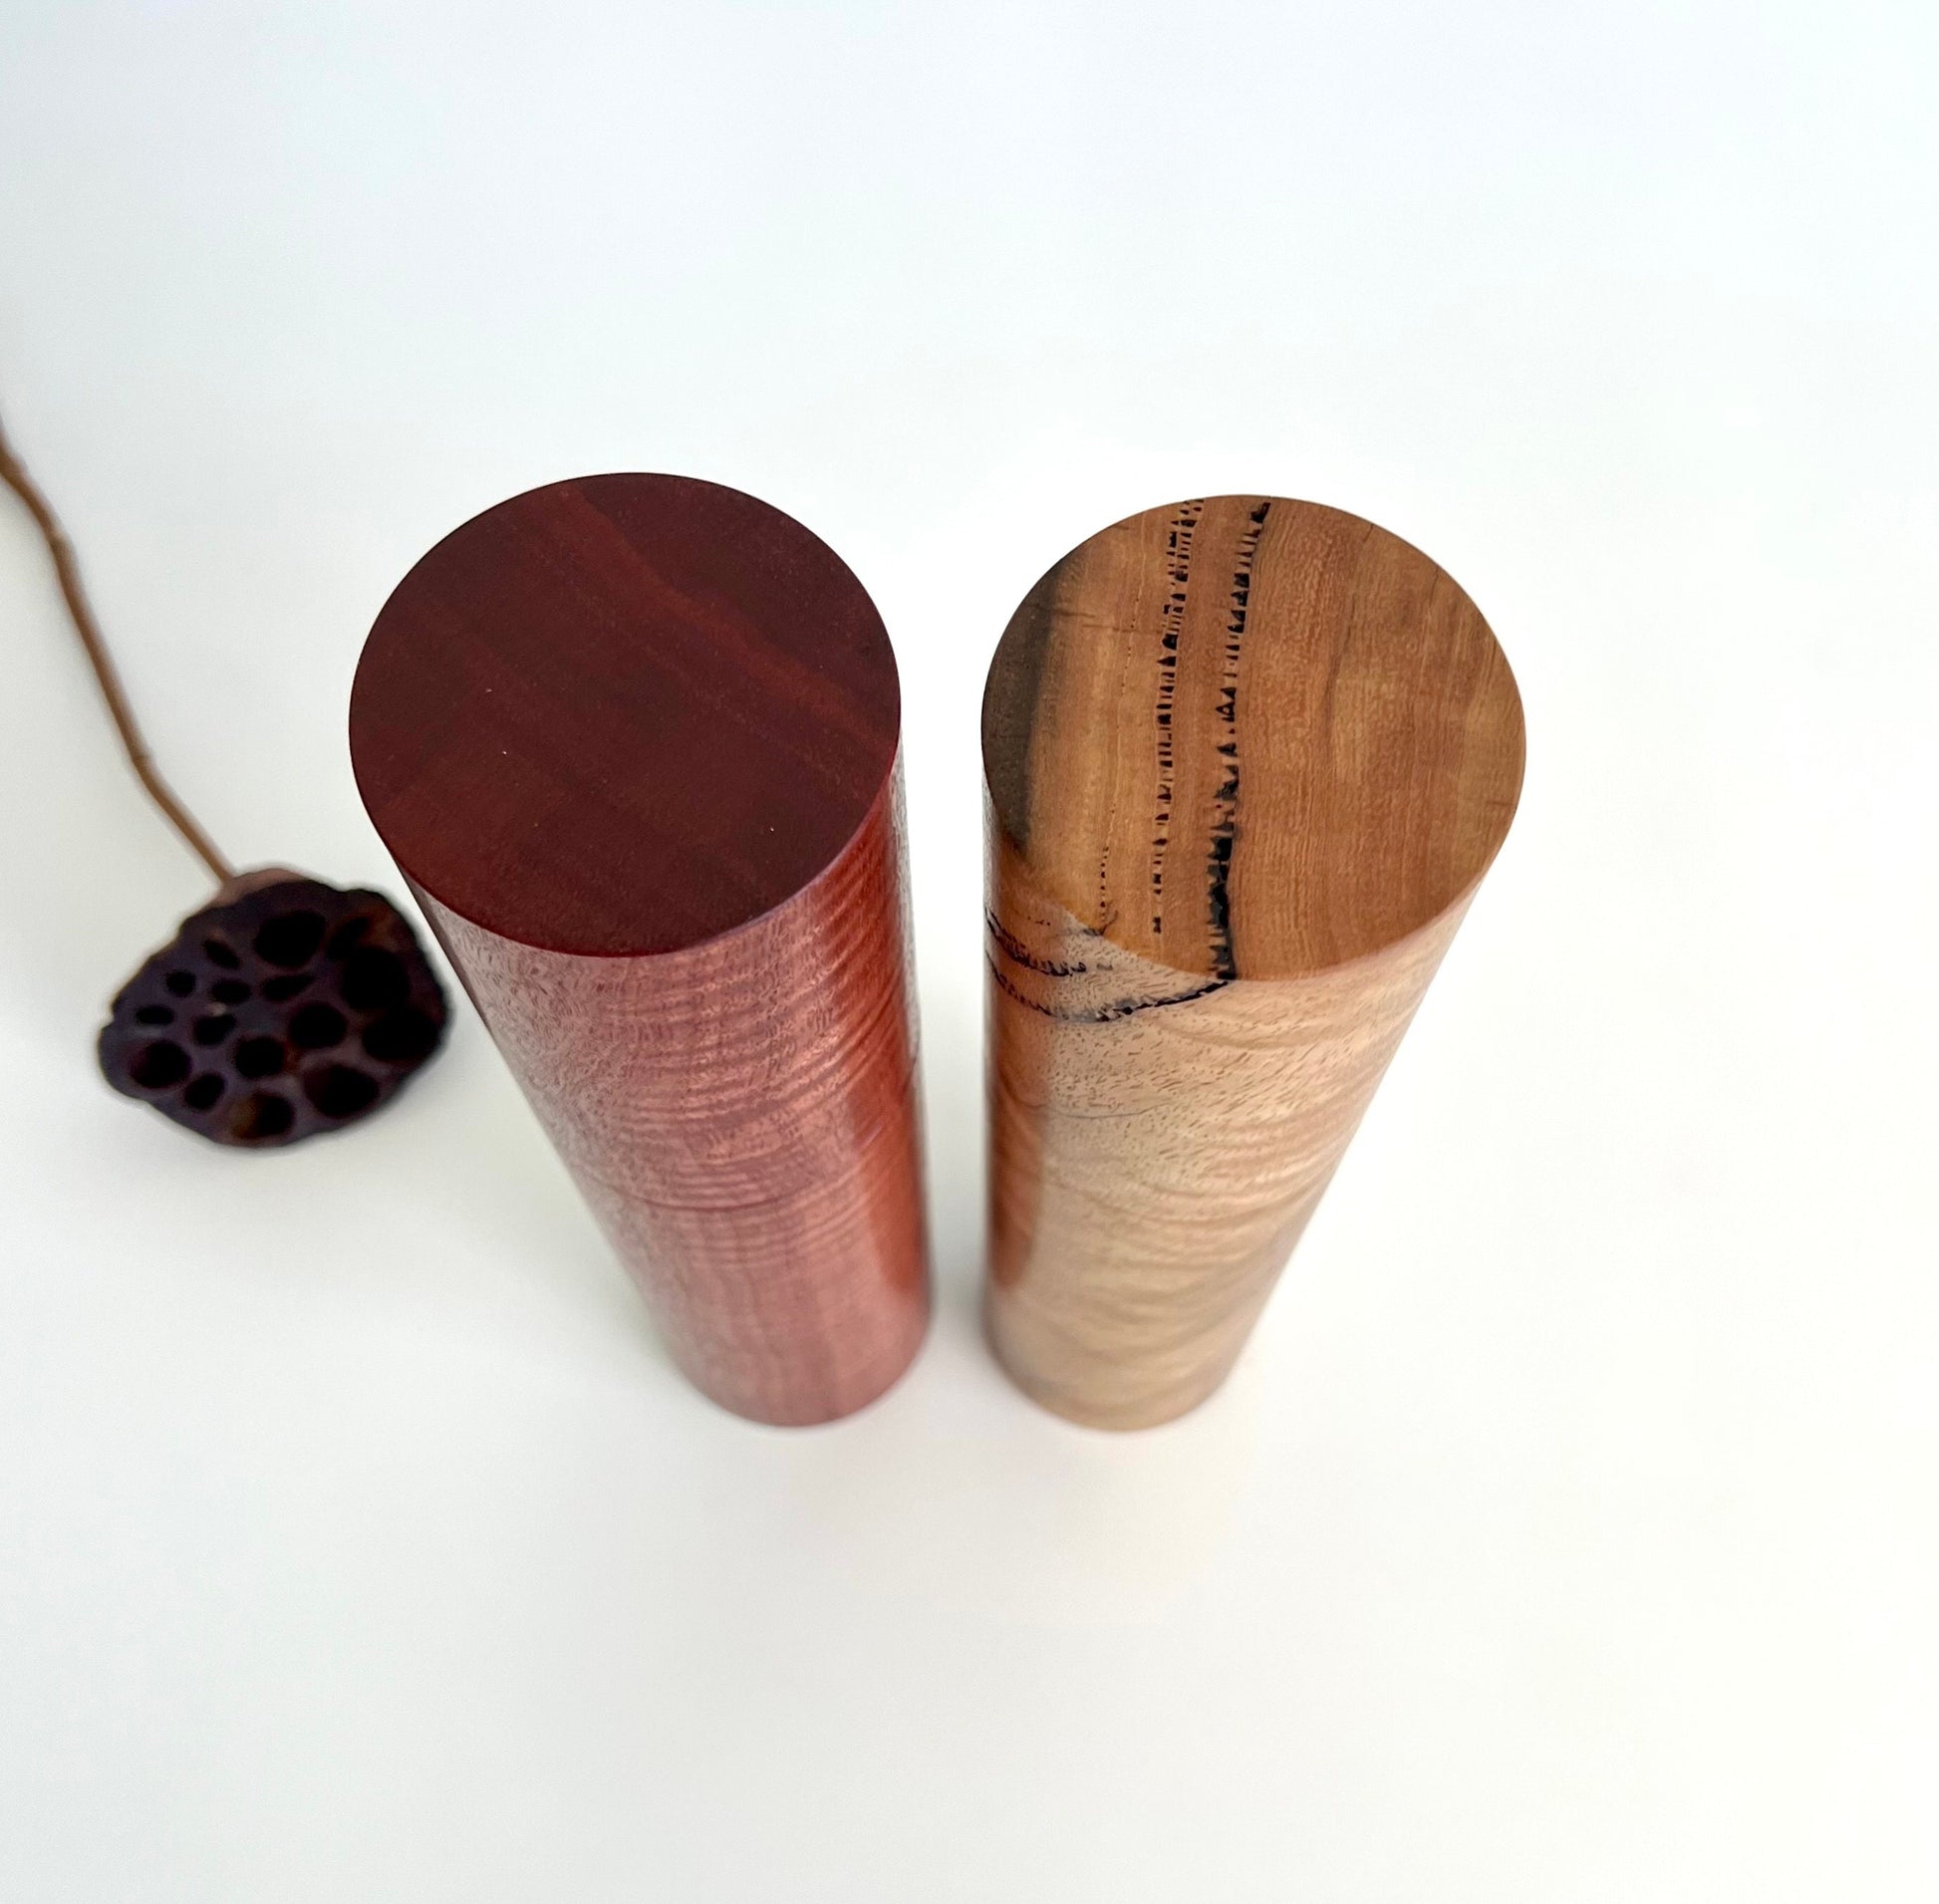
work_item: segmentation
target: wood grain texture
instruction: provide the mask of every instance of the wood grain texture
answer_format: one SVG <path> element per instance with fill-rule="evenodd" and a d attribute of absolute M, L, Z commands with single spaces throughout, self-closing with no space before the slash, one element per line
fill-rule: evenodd
<path fill-rule="evenodd" d="M 391 597 L 368 642 L 352 698 L 351 746 L 365 803 L 516 1077 L 692 1380 L 727 1408 L 761 1422 L 807 1424 L 851 1413 L 890 1386 L 919 1348 L 929 1312 L 895 666 L 884 630 L 859 583 L 823 544 L 783 514 L 730 489 L 662 476 L 602 476 L 534 491 L 475 518 L 427 555 Z"/>
<path fill-rule="evenodd" d="M 1024 1390 L 1055 1411 L 1101 1427 L 1149 1426 L 1190 1410 L 1223 1383 L 1338 1162 L 1512 819 L 1524 761 L 1521 701 L 1501 649 L 1468 596 L 1425 555 L 1368 522 L 1315 504 L 1251 496 L 1194 500 L 1143 513 L 1096 535 L 1051 569 L 1018 608 L 993 659 L 984 697 L 991 1229 L 985 1316 L 995 1354 Z"/>

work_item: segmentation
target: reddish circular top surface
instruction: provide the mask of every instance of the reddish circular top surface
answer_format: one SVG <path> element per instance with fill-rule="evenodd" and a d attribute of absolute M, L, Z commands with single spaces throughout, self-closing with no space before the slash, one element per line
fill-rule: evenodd
<path fill-rule="evenodd" d="M 825 544 L 786 514 L 731 488 L 669 475 L 611 474 L 555 483 L 497 505 L 452 532 L 417 563 L 388 600 L 367 641 L 352 691 L 349 735 L 357 781 L 373 821 L 405 874 L 449 909 L 505 938 L 559 952 L 619 955 L 674 952 L 734 929 L 792 897 L 829 865 L 862 823 L 892 769 L 899 737 L 899 679 L 883 622 L 857 578 Z"/>

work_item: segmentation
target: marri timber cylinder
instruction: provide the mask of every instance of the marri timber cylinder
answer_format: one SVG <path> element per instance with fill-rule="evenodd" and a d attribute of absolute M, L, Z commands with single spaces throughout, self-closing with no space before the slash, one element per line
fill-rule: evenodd
<path fill-rule="evenodd" d="M 1338 1162 L 1514 815 L 1524 770 L 1524 719 L 1515 680 L 1489 628 L 1467 595 L 1424 554 L 1367 521 L 1311 503 L 1244 495 L 1187 501 L 1126 519 L 1084 543 L 1043 576 L 1009 623 L 989 672 L 981 719 L 985 782 L 991 1218 L 985 1320 L 996 1356 L 1024 1391 L 1055 1412 L 1104 1428 L 1151 1426 L 1187 1412 L 1223 1383 Z"/>
<path fill-rule="evenodd" d="M 921 1344 L 929 1304 L 900 778 L 898 674 L 883 623 L 857 579 L 829 548 L 788 516 L 734 489 L 666 475 L 614 474 L 556 483 L 497 505 L 445 537 L 398 585 L 369 635 L 352 691 L 350 745 L 365 804 L 517 1079 L 692 1382 L 731 1411 L 765 1423 L 818 1423 L 858 1409 L 894 1383 Z"/>

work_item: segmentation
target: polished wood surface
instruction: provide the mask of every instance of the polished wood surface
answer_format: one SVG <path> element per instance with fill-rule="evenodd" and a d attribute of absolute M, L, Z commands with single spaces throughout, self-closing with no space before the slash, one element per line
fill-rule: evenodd
<path fill-rule="evenodd" d="M 510 940 L 559 952 L 637 956 L 694 947 L 790 900 L 832 862 L 873 807 L 897 757 L 899 682 L 886 632 L 868 595 L 833 550 L 783 513 L 722 485 L 669 476 L 607 475 L 549 485 L 501 504 L 455 530 L 418 563 L 379 614 L 360 664 L 351 718 L 360 789 L 406 871 L 459 914 Z"/>
<path fill-rule="evenodd" d="M 1249 495 L 1187 501 L 1132 517 L 1088 540 L 1041 579 L 1012 618 L 989 672 L 982 726 L 986 797 L 991 1237 L 986 1316 L 994 1351 L 1019 1385 L 1049 1408 L 1093 1425 L 1129 1428 L 1168 1420 L 1203 1401 L 1228 1375 L 1514 817 L 1524 757 L 1521 698 L 1495 638 L 1465 593 L 1421 552 L 1364 520 L 1314 504 Z"/>
<path fill-rule="evenodd" d="M 352 695 L 351 744 L 365 803 L 522 1087 L 692 1381 L 734 1412 L 774 1424 L 826 1421 L 864 1405 L 896 1379 L 920 1346 L 928 1310 L 895 662 L 874 606 L 838 558 L 792 519 L 739 492 L 668 476 L 602 476 L 531 492 L 483 514 L 433 549 L 395 592 L 371 633 Z"/>

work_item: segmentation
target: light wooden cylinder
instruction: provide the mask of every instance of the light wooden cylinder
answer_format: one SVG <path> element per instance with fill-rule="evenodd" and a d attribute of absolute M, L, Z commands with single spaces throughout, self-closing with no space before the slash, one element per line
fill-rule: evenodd
<path fill-rule="evenodd" d="M 1512 674 L 1488 626 L 1464 592 L 1422 553 L 1364 520 L 1310 503 L 1250 496 L 1189 501 L 1133 516 L 1083 543 L 1039 581 L 1010 622 L 991 667 L 983 706 L 989 994 L 990 1238 L 985 1320 L 996 1357 L 1024 1391 L 1055 1412 L 1103 1428 L 1152 1426 L 1191 1410 L 1224 1382 L 1336 1166 L 1513 818 L 1524 769 L 1524 717 Z"/>
<path fill-rule="evenodd" d="M 519 1083 L 692 1381 L 726 1408 L 761 1422 L 804 1425 L 851 1413 L 887 1389 L 917 1353 L 928 1319 L 928 1286 L 899 753 L 899 682 L 885 630 L 861 585 L 828 547 L 777 509 L 718 485 L 659 475 L 610 475 L 551 485 L 490 509 L 436 545 L 396 590 L 371 633 L 352 693 L 351 750 L 367 807 Z"/>

